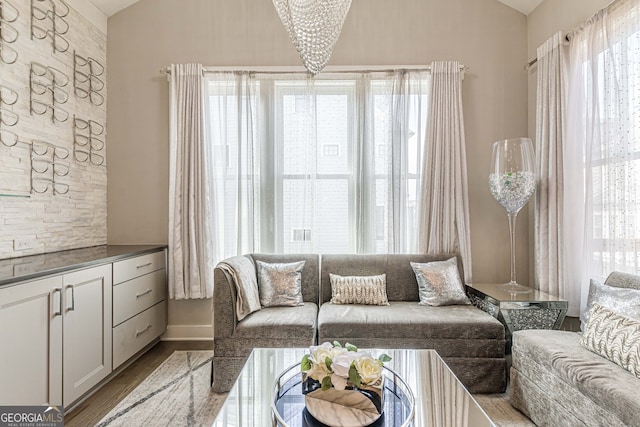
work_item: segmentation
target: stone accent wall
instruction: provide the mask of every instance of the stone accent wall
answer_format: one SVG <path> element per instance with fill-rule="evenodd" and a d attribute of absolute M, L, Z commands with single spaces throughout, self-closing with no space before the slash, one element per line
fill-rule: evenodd
<path fill-rule="evenodd" d="M 19 11 L 18 19 L 8 24 L 18 31 L 18 38 L 7 46 L 18 53 L 18 60 L 12 64 L 0 63 L 0 82 L 2 97 L 0 131 L 4 131 L 4 144 L 0 142 L 0 259 L 105 244 L 107 236 L 107 209 L 106 130 L 100 135 L 94 135 L 93 163 L 82 152 L 88 148 L 73 142 L 88 143 L 82 136 L 88 133 L 75 118 L 94 122 L 94 131 L 106 126 L 106 35 L 71 7 L 66 17 L 57 17 L 56 27 L 63 28 L 68 24 L 68 31 L 61 36 L 70 44 L 66 52 L 54 51 L 51 38 L 40 39 L 31 37 L 31 0 L 0 0 L 5 19 L 14 17 L 5 5 L 9 3 Z M 59 101 L 68 96 L 66 103 L 54 103 L 69 113 L 66 121 L 53 120 L 50 109 L 42 115 L 31 112 L 31 98 L 30 77 L 33 63 L 61 71 L 70 79 L 66 86 L 55 89 Z M 91 58 L 105 68 L 103 74 L 94 79 L 95 101 L 76 95 L 84 92 L 74 90 L 74 85 L 86 91 L 88 82 L 74 84 L 74 58 L 76 54 L 85 59 Z M 49 70 L 45 75 L 36 77 L 35 91 L 44 93 L 33 98 L 46 103 L 51 99 L 51 90 L 46 87 L 52 76 Z M 58 14 L 64 14 L 64 5 L 58 0 L 34 0 L 33 4 L 45 12 L 55 5 Z M 51 29 L 51 21 L 47 18 L 33 22 L 44 29 Z M 13 139 L 7 131 L 17 134 L 19 142 L 10 148 Z M 9 105 L 15 92 L 18 96 L 17 103 Z M 14 115 L 18 115 L 18 122 L 10 127 Z M 7 35 L 6 22 L 2 22 L 3 34 Z M 63 51 L 65 43 L 59 39 L 59 49 Z M 104 97 L 104 103 L 98 106 L 100 96 Z M 58 109 L 59 119 L 66 115 Z M 85 73 L 89 67 L 77 68 Z M 40 66 L 34 65 L 37 72 L 41 71 Z M 94 71 L 100 70 L 96 64 Z"/>

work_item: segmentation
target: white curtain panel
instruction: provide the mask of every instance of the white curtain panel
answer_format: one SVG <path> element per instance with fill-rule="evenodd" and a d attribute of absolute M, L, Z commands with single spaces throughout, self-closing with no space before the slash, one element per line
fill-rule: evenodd
<path fill-rule="evenodd" d="M 169 228 L 169 295 L 173 299 L 211 298 L 213 291 L 213 270 L 210 201 L 208 184 L 211 167 L 208 147 L 205 136 L 204 122 L 205 118 L 203 68 L 200 64 L 172 64 L 170 68 L 170 106 L 169 110 L 170 142 Z"/>
<path fill-rule="evenodd" d="M 438 61 L 431 64 L 432 86 L 426 144 L 422 169 L 423 173 L 422 194 L 418 234 L 420 238 L 420 250 L 425 253 L 460 253 L 462 257 L 466 282 L 472 282 L 472 267 L 469 218 L 467 172 L 464 125 L 462 101 L 462 65 L 455 61 Z"/>
<path fill-rule="evenodd" d="M 535 202 L 535 257 L 536 287 L 542 291 L 564 298 L 571 302 L 569 309 L 569 315 L 575 316 L 579 305 L 580 296 L 575 287 L 570 286 L 565 277 L 564 260 L 565 247 L 564 228 L 568 224 L 563 220 L 564 204 L 564 189 L 563 162 L 565 138 L 566 79 L 568 47 L 563 32 L 558 32 L 537 49 L 537 90 L 536 133 L 536 171 L 539 181 Z"/>
<path fill-rule="evenodd" d="M 570 44 L 570 61 L 567 133 L 567 142 L 564 157 L 564 177 L 565 197 L 563 221 L 570 226 L 564 246 L 565 267 L 569 273 L 565 276 L 566 284 L 581 292 L 581 307 L 585 308 L 590 278 L 602 280 L 613 270 L 640 274 L 640 203 L 640 145 L 638 138 L 640 134 L 640 105 L 638 101 L 640 74 L 640 0 L 620 0 L 600 12 L 573 33 Z"/>

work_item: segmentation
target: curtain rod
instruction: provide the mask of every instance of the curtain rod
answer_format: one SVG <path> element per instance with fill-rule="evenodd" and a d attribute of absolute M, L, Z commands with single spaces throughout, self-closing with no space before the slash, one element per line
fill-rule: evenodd
<path fill-rule="evenodd" d="M 566 33 L 565 38 L 566 42 L 570 42 L 574 34 L 578 31 L 588 22 L 604 11 L 607 11 L 621 3 L 626 0 L 613 0 L 607 5 L 603 8 L 598 11 L 594 14 L 588 19 L 576 27 L 572 30 Z M 524 68 L 528 71 L 531 67 L 537 63 L 538 59 L 537 57 L 532 60 L 526 64 Z"/>
<path fill-rule="evenodd" d="M 524 67 L 525 70 L 527 71 L 534 65 L 538 62 L 538 58 L 537 57 L 527 63 Z M 569 32 L 570 33 L 565 34 L 565 39 L 568 43 L 571 39 L 571 37 L 573 33 L 573 31 Z"/>
<path fill-rule="evenodd" d="M 311 74 L 303 67 L 293 66 L 295 67 L 282 67 L 258 66 L 250 68 L 246 68 L 230 66 L 223 66 L 219 67 L 204 67 L 203 74 L 228 71 L 238 71 L 252 73 L 290 74 L 297 73 L 302 73 Z M 371 66 L 359 68 L 348 66 L 328 66 L 322 71 L 327 74 L 344 73 L 380 72 L 391 72 L 399 70 L 422 71 L 431 71 L 431 66 L 406 66 Z M 169 75 L 171 74 L 169 66 L 161 69 L 160 72 Z M 470 72 L 470 68 L 461 64 L 459 69 L 463 72 Z"/>

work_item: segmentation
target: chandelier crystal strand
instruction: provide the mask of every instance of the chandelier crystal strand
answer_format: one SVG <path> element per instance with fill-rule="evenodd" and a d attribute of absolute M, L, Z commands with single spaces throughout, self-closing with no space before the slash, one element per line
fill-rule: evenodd
<path fill-rule="evenodd" d="M 314 75 L 318 73 L 325 67 L 329 60 L 334 46 L 340 34 L 347 14 L 351 4 L 351 0 L 272 0 L 284 26 L 301 58 L 306 69 Z"/>

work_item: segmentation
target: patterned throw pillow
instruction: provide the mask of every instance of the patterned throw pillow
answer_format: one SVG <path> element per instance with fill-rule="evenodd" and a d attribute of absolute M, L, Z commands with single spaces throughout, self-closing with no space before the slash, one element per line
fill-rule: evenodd
<path fill-rule="evenodd" d="M 384 305 L 389 305 L 386 290 L 386 274 L 374 276 L 341 276 L 330 273 L 330 279 L 332 294 L 331 303 L 338 304 Z"/>
<path fill-rule="evenodd" d="M 302 261 L 291 263 L 267 263 L 260 261 L 256 261 L 258 277 L 258 285 L 261 307 L 288 306 L 295 306 L 304 305 L 301 288 L 301 273 L 304 267 L 306 261 Z"/>
<path fill-rule="evenodd" d="M 589 350 L 602 356 L 615 363 L 640 378 L 640 322 L 634 319 L 616 313 L 598 303 L 594 303 L 580 344 Z"/>
<path fill-rule="evenodd" d="M 419 291 L 420 305 L 440 306 L 447 305 L 468 305 L 470 302 L 465 292 L 459 273 L 457 265 L 457 259 L 454 257 L 444 261 L 438 261 L 423 263 L 409 262 L 416 275 Z"/>

